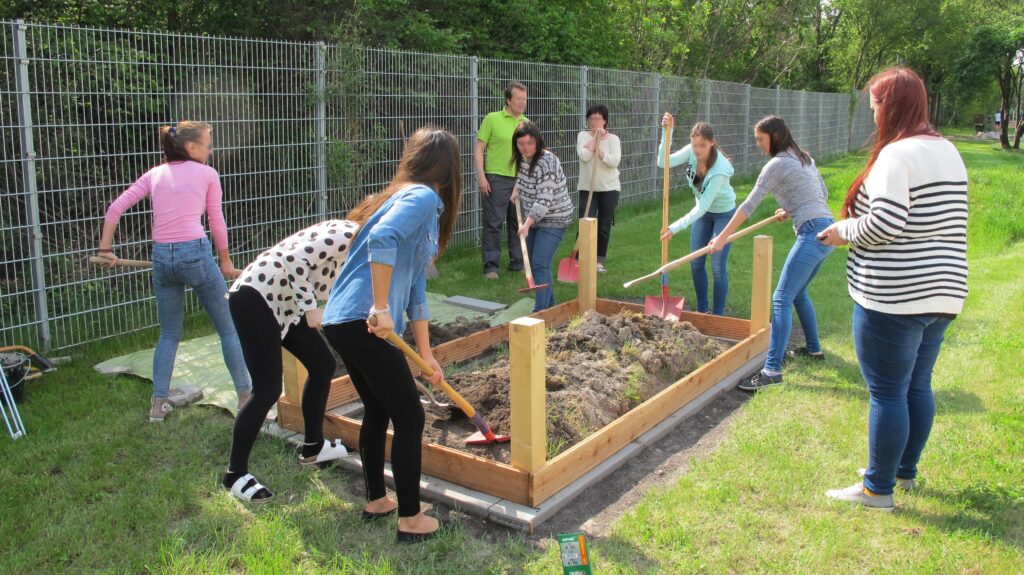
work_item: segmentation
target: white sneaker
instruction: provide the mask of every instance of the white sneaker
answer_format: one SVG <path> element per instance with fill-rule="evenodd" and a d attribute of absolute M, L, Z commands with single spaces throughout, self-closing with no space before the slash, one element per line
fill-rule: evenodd
<path fill-rule="evenodd" d="M 896 486 L 906 492 L 909 492 L 917 488 L 917 483 L 915 479 L 904 479 L 896 478 Z M 866 473 L 866 468 L 858 468 L 858 475 L 863 478 Z"/>
<path fill-rule="evenodd" d="M 895 510 L 894 501 L 892 494 L 886 495 L 880 495 L 871 493 L 860 482 L 847 488 L 838 490 L 830 490 L 826 492 L 827 496 L 834 500 L 860 504 L 865 507 L 882 511 L 891 512 Z"/>
<path fill-rule="evenodd" d="M 173 407 L 167 398 L 157 398 L 153 397 L 151 400 L 151 407 L 149 411 L 149 422 L 163 422 L 166 414 L 172 411 Z"/>
<path fill-rule="evenodd" d="M 313 456 L 305 457 L 299 456 L 299 464 L 303 466 L 316 466 L 320 468 L 327 467 L 332 461 L 346 457 L 350 454 L 345 447 L 339 440 L 329 441 L 325 439 L 319 453 Z"/>
<path fill-rule="evenodd" d="M 598 263 L 597 266 L 596 271 L 599 273 L 606 273 L 607 271 L 603 263 Z"/>

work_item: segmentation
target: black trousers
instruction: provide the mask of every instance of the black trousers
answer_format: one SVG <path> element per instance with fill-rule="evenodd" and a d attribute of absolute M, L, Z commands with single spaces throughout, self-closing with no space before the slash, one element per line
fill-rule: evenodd
<path fill-rule="evenodd" d="M 281 396 L 283 370 L 282 347 L 292 353 L 305 367 L 308 373 L 302 397 L 302 408 L 305 430 L 305 442 L 323 442 L 323 419 L 336 363 L 327 344 L 317 330 L 309 327 L 304 318 L 290 328 L 283 340 L 280 336 L 280 326 L 260 293 L 251 287 L 243 287 L 238 291 L 229 293 L 229 306 L 252 382 L 252 396 L 239 410 L 234 426 L 229 471 L 239 473 L 247 472 L 250 453 L 268 413 Z"/>
<path fill-rule="evenodd" d="M 394 433 L 391 449 L 391 460 L 398 500 L 398 513 L 400 517 L 414 516 L 420 512 L 419 484 L 421 469 L 421 444 L 425 417 L 412 374 L 402 352 L 387 342 L 368 332 L 366 321 L 360 320 L 341 324 L 324 326 L 324 332 L 328 340 L 341 357 L 364 406 L 364 412 L 359 441 L 359 446 L 368 501 L 386 496 L 384 476 L 385 448 L 389 421 Z"/>
<path fill-rule="evenodd" d="M 583 215 L 586 207 L 588 191 L 580 189 L 578 203 L 578 214 L 580 218 L 589 217 L 598 219 L 598 240 L 597 253 L 599 262 L 603 262 L 606 257 L 616 208 L 619 200 L 620 192 L 614 191 L 594 192 L 589 214 Z"/>

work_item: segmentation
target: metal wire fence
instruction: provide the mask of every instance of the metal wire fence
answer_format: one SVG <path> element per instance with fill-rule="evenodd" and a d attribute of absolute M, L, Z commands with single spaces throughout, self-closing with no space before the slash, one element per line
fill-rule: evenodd
<path fill-rule="evenodd" d="M 2 344 L 20 343 L 43 349 L 64 348 L 153 326 L 157 320 L 148 271 L 104 271 L 85 263 L 97 244 L 106 206 L 147 169 L 160 162 L 158 127 L 184 118 L 212 123 L 217 150 L 211 163 L 221 174 L 232 251 L 238 266 L 288 234 L 321 219 L 339 216 L 390 180 L 400 156 L 403 136 L 430 122 L 454 132 L 462 145 L 465 195 L 454 243 L 479 243 L 481 209 L 471 153 L 482 116 L 503 106 L 503 90 L 513 80 L 529 87 L 528 117 L 539 124 L 549 147 L 561 158 L 571 189 L 575 190 L 579 167 L 574 145 L 588 105 L 603 103 L 611 109 L 610 129 L 622 139 L 622 201 L 658 196 L 661 174 L 655 166 L 661 112 L 674 111 L 681 127 L 702 119 L 713 123 L 719 143 L 741 174 L 755 173 L 765 161 L 754 145 L 751 125 L 771 112 L 785 117 L 799 143 L 819 159 L 860 148 L 870 137 L 874 126 L 863 95 L 809 93 L 628 71 L 372 49 L 338 44 L 284 42 L 0 21 L 0 340 Z M 145 202 L 122 217 L 117 243 L 121 257 L 149 259 L 152 214 Z M 685 144 L 689 130 L 676 129 L 673 149 Z"/>

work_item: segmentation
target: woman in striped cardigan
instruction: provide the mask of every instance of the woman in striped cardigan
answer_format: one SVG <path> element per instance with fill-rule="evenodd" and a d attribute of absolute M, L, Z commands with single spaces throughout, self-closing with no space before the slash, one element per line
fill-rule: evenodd
<path fill-rule="evenodd" d="M 851 244 L 847 268 L 848 290 L 854 301 L 853 334 L 858 360 L 870 394 L 868 467 L 861 470 L 863 481 L 844 489 L 827 492 L 828 497 L 891 512 L 894 486 L 910 491 L 915 485 L 917 465 L 929 435 L 935 411 L 931 377 L 947 327 L 961 311 L 967 292 L 966 226 L 968 213 L 966 168 L 954 145 L 939 135 L 928 122 L 926 89 L 920 77 L 907 68 L 891 68 L 880 73 L 867 84 L 877 129 L 876 142 L 868 164 L 849 188 L 843 211 L 844 218 L 818 235 L 827 246 Z"/>

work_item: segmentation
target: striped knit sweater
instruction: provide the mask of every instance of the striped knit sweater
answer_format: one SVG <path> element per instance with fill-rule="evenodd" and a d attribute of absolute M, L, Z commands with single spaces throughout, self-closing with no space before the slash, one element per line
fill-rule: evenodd
<path fill-rule="evenodd" d="M 552 152 L 545 149 L 531 175 L 528 162 L 524 160 L 519 167 L 517 182 L 524 222 L 528 218 L 533 218 L 535 227 L 544 228 L 566 228 L 572 223 L 574 210 L 568 191 L 566 178 L 559 160 Z"/>
<path fill-rule="evenodd" d="M 884 147 L 856 198 L 855 217 L 840 221 L 838 231 L 851 245 L 847 266 L 849 293 L 856 302 L 867 309 L 899 315 L 938 314 L 960 314 L 967 291 L 966 229 L 968 214 L 966 167 L 953 144 L 943 138 L 923 136 L 896 141 Z"/>

